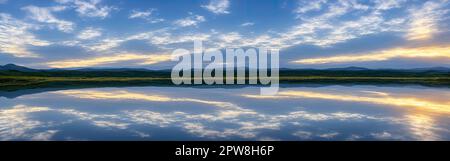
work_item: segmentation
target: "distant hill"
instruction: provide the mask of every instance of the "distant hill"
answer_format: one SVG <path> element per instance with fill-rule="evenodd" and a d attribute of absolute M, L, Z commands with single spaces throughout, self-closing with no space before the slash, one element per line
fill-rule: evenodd
<path fill-rule="evenodd" d="M 17 76 L 42 76 L 65 77 L 170 77 L 171 73 L 171 69 L 161 70 L 152 70 L 140 68 L 93 68 L 71 69 L 33 69 L 8 63 L 7 65 L 0 66 L 0 76 L 4 75 Z M 296 69 L 280 68 L 280 76 L 300 77 L 305 76 L 322 76 L 341 77 L 364 76 L 389 77 L 405 76 L 408 77 L 414 76 L 415 77 L 431 77 L 442 76 L 446 77 L 450 76 L 450 68 L 441 67 L 406 69 L 372 69 L 357 67 L 349 67 L 345 68 L 315 69 Z"/>
<path fill-rule="evenodd" d="M 67 69 L 62 68 L 54 69 L 36 69 L 28 68 L 26 67 L 13 64 L 7 64 L 5 65 L 0 65 L 0 70 L 12 70 L 24 72 L 50 71 L 171 71 L 170 69 L 154 70 L 147 69 L 143 68 L 91 68 L 71 69 L 67 68 Z M 340 71 L 355 71 L 376 70 L 385 70 L 406 71 L 441 71 L 450 72 L 450 68 L 444 67 L 437 67 L 423 68 L 401 69 L 371 69 L 367 68 L 350 66 L 351 67 L 339 68 L 318 69 L 308 68 L 303 69 L 289 68 L 280 68 L 280 71 L 287 70 L 293 71 L 298 70 L 302 71 L 303 70 L 315 70 Z"/>
<path fill-rule="evenodd" d="M 29 72 L 34 72 L 39 71 L 34 69 L 33 69 L 21 66 L 20 66 L 13 64 L 8 64 L 1 66 L 0 64 L 0 70 L 4 70 L 2 71 L 9 70 L 14 71 Z"/>
<path fill-rule="evenodd" d="M 431 68 L 420 68 L 410 69 L 410 71 L 437 71 L 446 72 L 450 71 L 450 68 L 442 67 L 433 67 Z"/>
<path fill-rule="evenodd" d="M 13 91 L 31 89 L 48 88 L 52 90 L 56 88 L 63 89 L 72 88 L 115 87 L 140 86 L 172 86 L 171 73 L 171 69 L 161 70 L 135 69 L 128 68 L 106 69 L 84 68 L 86 69 L 33 69 L 12 64 L 8 64 L 0 67 L 0 96 L 13 97 L 17 95 L 9 95 L 7 91 Z M 281 84 L 298 85 L 312 84 L 329 85 L 334 85 L 338 84 L 343 85 L 376 85 L 403 84 L 420 85 L 438 87 L 450 87 L 450 69 L 441 67 L 409 69 L 371 69 L 356 67 L 349 67 L 347 68 L 317 69 L 292 69 L 282 68 L 279 72 L 279 79 Z M 37 91 L 30 91 L 32 93 Z"/>
<path fill-rule="evenodd" d="M 170 70 L 153 70 L 137 68 L 113 68 L 99 69 L 93 68 L 71 69 L 33 69 L 25 67 L 12 64 L 8 64 L 6 65 L 0 66 L 0 76 L 35 76 L 58 77 L 166 77 L 170 76 Z"/>
<path fill-rule="evenodd" d="M 351 66 L 353 67 L 339 68 L 334 68 L 324 69 L 327 70 L 342 71 L 360 71 L 369 70 L 371 69 L 359 67 L 355 67 Z"/>

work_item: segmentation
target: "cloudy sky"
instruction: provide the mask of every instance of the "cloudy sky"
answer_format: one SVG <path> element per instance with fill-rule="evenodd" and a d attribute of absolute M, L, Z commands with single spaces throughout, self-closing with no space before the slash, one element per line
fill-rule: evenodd
<path fill-rule="evenodd" d="M 170 54 L 177 48 L 193 49 L 193 40 L 202 40 L 205 48 L 219 49 L 237 47 L 268 47 L 280 49 L 280 66 L 292 68 L 323 68 L 356 66 L 372 68 L 412 68 L 442 66 L 450 67 L 450 0 L 315 0 L 204 0 L 159 0 L 145 1 L 131 0 L 0 0 L 0 64 L 12 63 L 37 68 L 118 67 L 140 67 L 152 69 L 171 68 L 176 62 L 170 62 Z"/>

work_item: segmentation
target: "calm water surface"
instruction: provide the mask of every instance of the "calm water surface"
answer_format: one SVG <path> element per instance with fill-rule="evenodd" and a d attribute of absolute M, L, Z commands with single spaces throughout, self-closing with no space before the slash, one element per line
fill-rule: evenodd
<path fill-rule="evenodd" d="M 282 87 L 278 96 L 259 96 L 259 87 L 231 88 L 191 88 L 167 87 L 99 88 L 51 91 L 12 97 L 0 96 L 0 140 L 450 140 L 450 89 L 444 88 L 412 87 L 341 86 L 327 86 L 323 87 Z"/>

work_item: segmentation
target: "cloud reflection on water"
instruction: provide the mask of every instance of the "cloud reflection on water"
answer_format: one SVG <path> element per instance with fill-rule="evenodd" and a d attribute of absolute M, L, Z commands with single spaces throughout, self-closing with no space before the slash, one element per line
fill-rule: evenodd
<path fill-rule="evenodd" d="M 244 94 L 243 96 L 248 98 L 263 99 L 286 99 L 305 98 L 322 99 L 339 101 L 360 102 L 365 102 L 375 104 L 379 104 L 399 107 L 414 108 L 414 114 L 407 114 L 402 121 L 409 126 L 410 132 L 414 135 L 416 140 L 442 140 L 434 131 L 443 131 L 449 133 L 448 129 L 437 127 L 436 120 L 432 117 L 436 114 L 446 117 L 450 114 L 450 102 L 447 100 L 440 101 L 427 99 L 427 96 L 421 95 L 414 97 L 410 96 L 406 97 L 402 96 L 395 96 L 389 93 L 373 91 L 362 91 L 360 92 L 372 94 L 367 96 L 361 95 L 353 95 L 333 93 L 329 93 L 306 91 L 295 91 L 289 90 L 280 92 L 277 96 L 265 96 Z M 397 140 L 402 138 L 393 136 L 389 133 L 384 132 L 372 134 L 375 138 L 382 139 L 393 139 Z"/>
<path fill-rule="evenodd" d="M 226 140 L 238 140 L 242 139 L 255 140 L 369 140 L 373 139 L 386 140 L 443 140 L 450 133 L 446 127 L 442 127 L 436 117 L 447 116 L 447 104 L 443 101 L 430 100 L 425 98 L 402 97 L 392 93 L 370 90 L 360 90 L 362 95 L 341 94 L 300 90 L 291 90 L 281 91 L 280 95 L 271 97 L 246 94 L 239 98 L 247 101 L 232 99 L 225 101 L 218 101 L 207 99 L 210 93 L 201 93 L 202 99 L 196 98 L 200 96 L 178 97 L 168 94 L 146 94 L 132 90 L 67 90 L 35 95 L 28 98 L 37 99 L 42 99 L 35 96 L 50 97 L 56 96 L 82 100 L 91 100 L 97 102 L 130 101 L 158 102 L 169 105 L 170 109 L 163 111 L 149 108 L 137 109 L 125 107 L 118 110 L 99 113 L 80 109 L 78 104 L 69 104 L 65 106 L 48 105 L 48 107 L 27 105 L 26 103 L 0 108 L 0 140 L 62 140 L 56 136 L 64 131 L 64 126 L 70 126 L 76 122 L 83 121 L 99 129 L 112 132 L 122 131 L 141 139 L 151 139 L 163 129 L 177 129 L 181 131 L 178 135 L 189 135 L 197 139 Z M 339 102 L 358 102 L 373 103 L 378 105 L 405 106 L 422 109 L 412 111 L 406 110 L 406 114 L 399 117 L 392 115 L 371 114 L 341 110 L 313 111 L 303 108 L 289 108 L 292 104 L 282 104 L 271 111 L 280 111 L 271 113 L 261 111 L 257 105 L 249 105 L 242 102 L 250 102 L 256 98 L 264 98 L 264 101 L 271 101 L 281 99 L 302 103 L 302 98 L 315 99 L 327 99 Z M 177 108 L 171 108 L 173 102 L 188 102 L 194 104 L 205 105 L 213 110 L 194 112 Z M 43 119 L 37 116 L 40 113 L 51 113 L 65 117 L 64 121 L 48 119 Z M 62 139 L 85 140 L 82 136 L 70 134 L 74 136 L 66 136 Z M 353 128 L 349 131 L 344 130 L 347 125 Z M 225 95 L 232 96 L 233 92 L 225 93 Z M 427 108 L 421 108 L 420 104 Z M 384 128 L 376 128 L 380 125 Z M 363 127 L 355 127 L 359 125 Z"/>
<path fill-rule="evenodd" d="M 419 97 L 411 97 L 391 96 L 390 94 L 379 92 L 375 92 L 379 97 L 370 96 L 352 95 L 332 93 L 325 93 L 305 91 L 290 91 L 283 91 L 278 93 L 278 95 L 274 96 L 251 95 L 245 94 L 243 95 L 244 97 L 260 99 L 283 99 L 306 98 L 323 99 L 340 101 L 363 102 L 378 104 L 388 105 L 402 107 L 411 107 L 428 112 L 443 113 L 450 114 L 450 102 L 441 102 L 429 100 L 424 99 L 423 96 Z"/>

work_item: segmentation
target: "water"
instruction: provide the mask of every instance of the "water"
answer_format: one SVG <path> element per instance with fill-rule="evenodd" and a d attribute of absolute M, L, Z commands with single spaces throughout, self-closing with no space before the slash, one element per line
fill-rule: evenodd
<path fill-rule="evenodd" d="M 73 89 L 26 93 L 17 97 L 2 93 L 4 97 L 0 97 L 0 140 L 450 140 L 450 89 L 444 88 L 414 87 L 343 86 L 320 86 L 318 87 L 283 87 L 277 96 L 266 97 L 260 96 L 258 87 L 230 88 L 146 87 Z"/>

